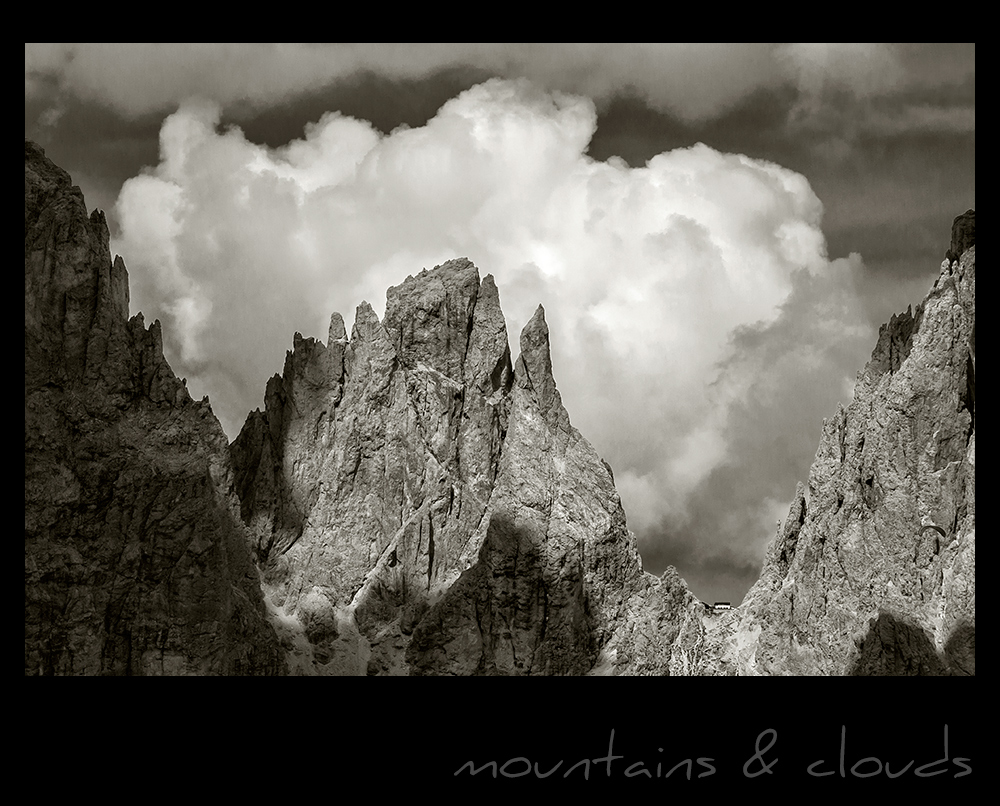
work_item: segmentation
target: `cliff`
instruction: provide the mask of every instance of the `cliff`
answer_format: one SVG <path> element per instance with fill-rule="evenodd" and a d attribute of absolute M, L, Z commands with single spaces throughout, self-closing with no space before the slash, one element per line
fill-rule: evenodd
<path fill-rule="evenodd" d="M 768 549 L 761 575 L 738 609 L 710 615 L 667 573 L 653 594 L 637 601 L 604 654 L 603 667 L 621 673 L 872 675 L 971 675 L 975 673 L 975 216 L 971 210 L 955 219 L 951 243 L 937 280 L 922 304 L 884 324 L 870 361 L 858 377 L 853 402 L 824 423 L 820 443 L 807 485 L 799 484 L 787 518 Z"/>
<path fill-rule="evenodd" d="M 163 357 L 159 324 L 128 316 L 128 275 L 121 257 L 111 260 L 104 214 L 87 215 L 81 192 L 33 143 L 25 143 L 25 674 L 620 675 L 975 674 L 975 212 L 958 217 L 940 275 L 924 302 L 883 326 L 871 360 L 858 377 L 853 402 L 824 423 L 816 460 L 767 552 L 760 578 L 737 609 L 719 614 L 706 609 L 671 567 L 659 579 L 644 572 L 609 467 L 571 423 L 554 380 L 544 311 L 540 305 L 521 333 L 513 362 L 497 286 L 466 259 L 452 260 L 389 289 L 384 320 L 362 302 L 349 338 L 341 315 L 333 314 L 326 343 L 295 334 L 283 371 L 267 383 L 264 410 L 253 411 L 231 446 L 206 400 L 193 401 Z"/>
<path fill-rule="evenodd" d="M 244 520 L 252 530 L 269 597 L 295 668 L 306 673 L 526 674 L 583 673 L 590 668 L 619 613 L 625 590 L 640 573 L 638 555 L 608 468 L 570 423 L 552 376 L 547 328 L 541 306 L 520 336 L 521 355 L 513 367 L 496 285 L 463 258 L 423 272 L 388 292 L 386 315 L 381 324 L 366 302 L 359 307 L 350 341 L 340 316 L 334 313 L 327 345 L 297 335 L 282 374 L 268 382 L 264 412 L 253 411 L 232 447 Z"/>
<path fill-rule="evenodd" d="M 730 622 L 741 647 L 725 655 L 740 673 L 881 674 L 975 674 L 975 213 L 970 211 L 955 220 L 952 242 L 939 277 L 922 304 L 884 325 L 871 359 L 858 378 L 853 402 L 826 422 L 805 492 L 800 488 L 785 526 L 768 553 L 762 575 Z"/>
<path fill-rule="evenodd" d="M 146 329 L 141 314 L 129 319 L 128 274 L 121 257 L 111 260 L 105 216 L 97 210 L 89 217 L 81 192 L 36 144 L 25 141 L 25 674 L 274 674 L 285 670 L 273 630 L 267 623 L 256 570 L 249 553 L 235 495 L 226 437 L 207 402 L 193 402 L 163 357 L 159 322 Z"/>

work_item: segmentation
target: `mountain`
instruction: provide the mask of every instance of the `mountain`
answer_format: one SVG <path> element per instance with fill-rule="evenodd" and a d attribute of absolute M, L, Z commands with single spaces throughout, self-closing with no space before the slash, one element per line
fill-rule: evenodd
<path fill-rule="evenodd" d="M 455 259 L 389 289 L 382 322 L 366 302 L 359 306 L 349 338 L 341 315 L 333 314 L 326 343 L 296 334 L 282 371 L 267 383 L 264 409 L 252 412 L 230 446 L 207 401 L 193 402 L 163 358 L 159 326 L 128 315 L 128 277 L 121 257 L 111 262 L 103 213 L 88 215 L 78 188 L 30 142 L 25 151 L 25 674 L 183 674 L 458 675 L 975 674 L 974 212 L 958 217 L 940 278 L 923 304 L 886 325 L 850 405 L 825 423 L 815 464 L 770 547 L 760 579 L 738 609 L 717 613 L 698 601 L 672 567 L 658 578 L 644 572 L 609 467 L 570 422 L 553 376 L 543 307 L 523 328 L 513 361 L 497 286 L 467 259 Z"/>
<path fill-rule="evenodd" d="M 338 313 L 333 316 L 327 345 L 297 335 L 282 374 L 268 382 L 264 410 L 251 413 L 232 448 L 244 520 L 253 533 L 267 596 L 279 608 L 278 621 L 297 670 L 308 673 L 521 674 L 582 674 L 589 670 L 620 612 L 626 593 L 641 575 L 638 554 L 608 467 L 570 423 L 552 376 L 547 326 L 541 306 L 520 335 L 520 356 L 513 366 L 496 284 L 466 259 L 456 259 L 390 289 L 383 323 L 365 302 L 358 309 L 350 341 Z"/>
<path fill-rule="evenodd" d="M 571 425 L 553 379 L 542 307 L 520 334 L 520 357 L 512 368 L 496 286 L 465 259 L 451 261 L 389 290 L 384 323 L 363 303 L 349 341 L 338 313 L 332 319 L 329 346 L 297 336 L 282 373 L 268 383 L 265 412 L 253 411 L 233 447 L 245 522 L 254 530 L 268 597 L 277 605 L 298 670 L 311 673 L 426 674 L 974 674 L 974 278 L 974 211 L 956 219 L 953 242 L 939 280 L 924 304 L 883 326 L 872 360 L 858 378 L 854 403 L 827 422 L 808 486 L 799 485 L 787 519 L 768 551 L 760 580 L 737 610 L 716 613 L 697 600 L 673 568 L 658 578 L 644 573 L 607 465 Z"/>
<path fill-rule="evenodd" d="M 922 304 L 883 325 L 870 361 L 858 377 L 853 403 L 826 421 L 807 487 L 798 487 L 787 520 L 770 547 L 761 576 L 740 607 L 720 620 L 715 641 L 726 646 L 720 661 L 738 673 L 881 674 L 975 674 L 975 213 L 971 210 L 955 219 L 951 244 L 937 280 Z"/>
<path fill-rule="evenodd" d="M 146 329 L 141 313 L 129 319 L 128 274 L 122 258 L 110 259 L 106 219 L 99 210 L 88 216 L 82 193 L 36 144 L 25 142 L 25 675 L 279 674 L 286 671 L 282 654 L 266 615 L 257 572 L 247 547 L 232 479 L 227 440 L 207 401 L 194 402 L 163 357 L 159 322 Z"/>
<path fill-rule="evenodd" d="M 823 423 L 821 442 L 806 485 L 799 484 L 787 517 L 768 549 L 761 575 L 737 609 L 711 614 L 692 598 L 674 572 L 668 571 L 649 595 L 634 602 L 629 615 L 605 649 L 604 666 L 619 673 L 766 675 L 971 675 L 975 673 L 975 213 L 971 210 L 955 219 L 951 242 L 938 279 L 922 304 L 884 324 L 870 362 L 858 376 L 853 403 Z"/>

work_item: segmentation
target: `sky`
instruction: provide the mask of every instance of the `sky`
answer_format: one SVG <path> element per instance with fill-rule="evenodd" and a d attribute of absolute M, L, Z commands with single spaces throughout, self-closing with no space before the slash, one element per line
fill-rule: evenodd
<path fill-rule="evenodd" d="M 815 455 L 823 420 L 850 402 L 856 376 L 871 354 L 881 322 L 921 301 L 937 276 L 954 217 L 975 206 L 975 44 L 311 44 L 25 45 L 25 132 L 82 187 L 89 209 L 102 208 L 130 275 L 131 311 L 163 322 L 165 356 L 196 398 L 207 394 L 231 441 L 250 410 L 261 407 L 267 378 L 280 371 L 296 331 L 325 341 L 331 313 L 342 312 L 349 330 L 362 299 L 383 316 L 387 288 L 453 257 L 467 257 L 496 280 L 515 358 L 519 332 L 541 302 L 549 325 L 556 382 L 572 422 L 610 464 L 647 571 L 658 574 L 673 564 L 702 600 L 739 602 L 759 574 L 764 551 Z"/>

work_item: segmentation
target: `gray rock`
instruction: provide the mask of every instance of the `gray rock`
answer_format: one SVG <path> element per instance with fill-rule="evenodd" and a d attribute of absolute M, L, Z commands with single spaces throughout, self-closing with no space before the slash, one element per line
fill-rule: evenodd
<path fill-rule="evenodd" d="M 942 263 L 941 274 L 922 305 L 884 325 L 870 362 L 859 375 L 853 403 L 826 421 L 807 487 L 798 489 L 787 519 L 769 549 L 760 578 L 738 608 L 707 625 L 702 653 L 694 665 L 698 673 L 773 674 L 975 674 L 975 256 L 973 212 L 957 219 L 952 243 L 966 246 L 959 259 Z"/>
<path fill-rule="evenodd" d="M 282 375 L 269 381 L 264 412 L 252 412 L 233 447 L 243 518 L 253 533 L 269 597 L 291 617 L 299 618 L 303 596 L 320 592 L 331 609 L 372 641 L 390 648 L 389 668 L 401 663 L 403 636 L 414 630 L 414 616 L 461 573 L 460 558 L 481 523 L 494 485 L 507 418 L 512 375 L 505 325 L 492 277 L 480 281 L 476 267 L 459 258 L 388 291 L 386 319 L 381 324 L 367 302 L 359 306 L 349 342 L 340 315 L 333 315 L 329 345 L 296 336 Z"/>
<path fill-rule="evenodd" d="M 120 257 L 111 262 L 105 218 L 98 210 L 88 217 L 81 192 L 36 144 L 25 142 L 25 674 L 274 674 L 284 672 L 282 654 L 269 624 L 234 492 L 226 438 L 207 401 L 194 402 L 163 357 L 159 322 L 145 328 L 141 313 L 128 320 L 128 273 Z"/>
<path fill-rule="evenodd" d="M 547 327 L 541 307 L 523 331 L 517 369 L 513 371 L 496 284 L 463 258 L 423 272 L 388 292 L 385 321 L 380 324 L 368 304 L 359 307 L 351 340 L 343 346 L 343 368 L 327 346 L 297 337 L 282 376 L 269 382 L 265 413 L 253 412 L 233 447 L 244 520 L 255 533 L 268 596 L 285 614 L 302 622 L 302 596 L 320 591 L 337 617 L 354 625 L 373 652 L 367 673 L 482 674 L 584 673 L 589 669 L 619 612 L 632 579 L 640 577 L 638 556 L 607 466 L 570 424 L 552 376 Z M 461 658 L 442 648 L 474 625 L 486 640 L 475 653 L 464 634 Z M 342 338 L 337 316 L 331 329 L 339 351 Z"/>
<path fill-rule="evenodd" d="M 862 652 L 871 620 L 903 624 L 914 636 L 920 631 L 940 659 L 940 665 L 913 662 L 910 668 L 964 673 L 975 668 L 951 664 L 945 649 L 958 633 L 975 635 L 975 460 L 974 369 L 970 345 L 975 319 L 975 248 L 973 244 L 957 261 L 942 267 L 942 274 L 912 320 L 901 325 L 909 345 L 896 360 L 885 361 L 883 338 L 857 383 L 854 403 L 827 422 L 809 481 L 809 511 L 797 539 L 795 556 L 777 591 L 752 590 L 745 601 L 743 630 L 756 621 L 762 631 L 757 645 L 767 651 L 766 672 L 798 670 L 822 674 L 845 674 L 856 666 L 860 652 L 871 667 L 870 646 Z M 776 607 L 788 613 L 785 619 L 766 618 Z M 793 647 L 781 662 L 780 646 Z"/>
<path fill-rule="evenodd" d="M 571 424 L 553 377 L 547 325 L 541 305 L 521 332 L 517 363 L 513 366 L 496 285 L 466 259 L 452 260 L 388 290 L 384 322 L 366 302 L 359 306 L 349 340 L 340 314 L 332 315 L 326 344 L 295 334 L 282 371 L 267 383 L 264 410 L 252 412 L 230 449 L 207 401 L 194 402 L 163 358 L 159 322 L 146 329 L 141 314 L 128 320 L 128 274 L 120 257 L 111 262 L 103 214 L 88 216 L 79 189 L 30 142 L 25 148 L 25 674 L 153 674 L 492 675 L 972 675 L 975 669 L 975 211 L 956 218 L 947 259 L 926 301 L 885 325 L 850 405 L 825 422 L 808 483 L 798 485 L 788 515 L 768 548 L 760 578 L 737 609 L 717 613 L 696 599 L 672 567 L 659 578 L 644 573 L 609 467 Z"/>
<path fill-rule="evenodd" d="M 417 625 L 406 656 L 414 672 L 421 674 L 583 674 L 590 670 L 614 626 L 624 613 L 625 600 L 642 578 L 635 542 L 626 527 L 625 516 L 607 466 L 571 424 L 552 377 L 547 327 L 541 306 L 520 335 L 521 354 L 516 364 L 507 434 L 502 446 L 500 470 L 488 508 L 485 540 L 473 540 L 466 551 L 476 551 L 476 561 Z"/>
<path fill-rule="evenodd" d="M 975 212 L 972 208 L 954 219 L 952 229 L 951 243 L 945 258 L 950 262 L 958 261 L 966 250 L 975 245 Z"/>

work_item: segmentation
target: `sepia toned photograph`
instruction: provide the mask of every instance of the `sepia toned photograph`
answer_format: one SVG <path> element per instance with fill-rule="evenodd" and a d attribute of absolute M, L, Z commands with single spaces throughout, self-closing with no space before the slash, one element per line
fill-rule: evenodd
<path fill-rule="evenodd" d="M 25 676 L 322 676 L 823 677 L 975 675 L 975 44 L 25 43 Z M 513 749 L 451 758 L 445 776 L 568 775 L 577 762 Z M 725 765 L 694 749 L 665 753 L 652 742 L 642 768 L 698 777 Z M 836 743 L 862 740 L 838 724 L 816 770 L 837 777 Z M 934 724 L 926 763 L 963 737 Z M 616 733 L 602 727 L 584 769 L 604 750 L 610 777 Z M 769 774 L 762 722 L 759 775 Z"/>

